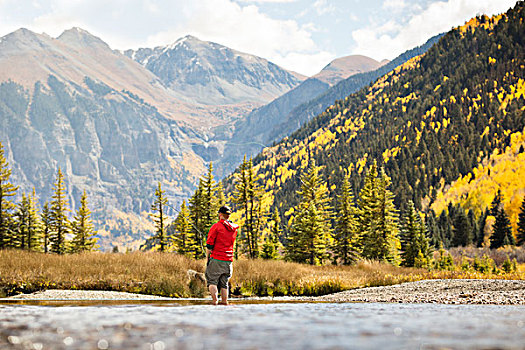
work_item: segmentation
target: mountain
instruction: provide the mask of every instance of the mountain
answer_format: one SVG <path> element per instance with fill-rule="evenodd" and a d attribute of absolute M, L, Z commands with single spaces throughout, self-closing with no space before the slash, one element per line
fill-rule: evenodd
<path fill-rule="evenodd" d="M 121 52 L 112 49 L 101 39 L 80 28 L 72 28 L 56 38 L 22 29 L 0 38 L 0 138 L 13 173 L 13 181 L 20 186 L 20 192 L 28 192 L 35 188 L 41 204 L 50 199 L 56 170 L 60 167 L 65 175 L 71 208 L 77 207 L 82 192 L 86 189 L 103 249 L 118 245 L 136 248 L 151 232 L 151 224 L 147 216 L 157 181 L 161 181 L 171 204 L 176 205 L 192 191 L 199 176 L 204 173 L 206 162 L 218 152 L 213 130 L 222 130 L 220 135 L 227 135 L 230 125 L 256 107 L 268 102 L 299 83 L 301 78 L 263 59 L 237 52 L 216 44 L 202 42 L 192 37 L 181 39 L 154 57 L 154 49 L 149 57 L 151 66 L 167 74 L 158 76 Z M 199 86 L 211 94 L 214 87 L 228 94 L 232 85 L 247 93 L 235 95 L 235 104 L 219 105 L 196 103 L 191 94 L 190 82 L 198 85 L 203 75 L 210 83 Z M 200 70 L 181 60 L 179 68 L 170 65 L 169 57 L 191 57 L 194 62 L 200 61 L 206 69 Z M 168 74 L 176 72 L 176 80 Z"/>
<path fill-rule="evenodd" d="M 188 35 L 167 46 L 124 51 L 124 54 L 138 62 L 159 77 L 164 85 L 175 91 L 179 92 L 191 100 L 206 105 L 221 105 L 243 103 L 247 101 L 265 103 L 293 88 L 305 78 L 297 74 L 287 71 L 272 63 L 262 58 L 237 51 L 213 42 L 202 41 L 195 37 Z"/>
<path fill-rule="evenodd" d="M 22 29 L 0 38 L 0 138 L 13 173 L 13 180 L 20 188 L 20 192 L 28 192 L 35 188 L 41 204 L 50 198 L 57 168 L 61 167 L 65 175 L 71 208 L 76 208 L 82 191 L 86 190 L 101 237 L 101 245 L 106 248 L 116 242 L 142 240 L 149 225 L 139 214 L 148 211 L 156 181 L 162 181 L 170 201 L 176 201 L 186 196 L 193 189 L 195 178 L 204 171 L 204 161 L 193 152 L 192 144 L 202 136 L 194 125 L 212 125 L 220 119 L 202 106 L 192 105 L 177 99 L 177 94 L 164 86 L 159 78 L 129 58 L 113 50 L 100 39 L 80 29 L 74 28 L 55 38 Z"/>
<path fill-rule="evenodd" d="M 346 78 L 359 73 L 363 73 L 375 70 L 381 66 L 388 63 L 388 60 L 384 60 L 380 62 L 366 56 L 358 55 L 349 55 L 351 56 L 342 57 L 334 60 L 325 67 L 317 74 L 312 77 L 321 81 L 327 83 L 331 86 Z"/>
<path fill-rule="evenodd" d="M 327 66 L 319 73 L 270 103 L 251 112 L 246 118 L 240 119 L 236 122 L 232 140 L 225 145 L 223 154 L 216 162 L 217 174 L 224 176 L 232 172 L 245 155 L 255 155 L 263 149 L 287 136 L 330 106 L 333 102 L 346 96 L 356 91 L 414 57 L 425 52 L 442 37 L 442 33 L 430 39 L 422 46 L 409 50 L 390 62 L 386 61 L 378 62 L 364 56 L 350 56 L 335 60 Z M 332 86 L 328 83 L 327 78 L 334 82 L 335 72 L 339 72 L 338 75 L 341 79 L 338 83 Z M 347 74 L 374 67 L 378 68 L 369 72 L 357 73 L 344 79 Z"/>
<path fill-rule="evenodd" d="M 359 91 L 337 101 L 310 122 L 274 146 L 267 148 L 253 160 L 268 197 L 279 210 L 284 222 L 288 222 L 290 208 L 298 203 L 299 177 L 311 159 L 315 159 L 333 199 L 338 192 L 344 176 L 348 172 L 354 193 L 358 194 L 363 185 L 364 171 L 376 160 L 390 177 L 397 207 L 402 209 L 411 199 L 419 209 L 427 209 L 433 204 L 437 192 L 444 189 L 461 176 L 465 176 L 497 149 L 501 152 L 511 143 L 511 135 L 522 131 L 525 126 L 524 90 L 525 58 L 523 28 L 525 5 L 520 2 L 505 14 L 492 17 L 480 16 L 449 32 L 424 54 L 413 58 Z M 226 182 L 226 188 L 231 189 L 232 176 Z M 519 192 L 524 191 L 525 184 L 521 181 Z M 493 187 L 506 186 L 504 182 Z"/>

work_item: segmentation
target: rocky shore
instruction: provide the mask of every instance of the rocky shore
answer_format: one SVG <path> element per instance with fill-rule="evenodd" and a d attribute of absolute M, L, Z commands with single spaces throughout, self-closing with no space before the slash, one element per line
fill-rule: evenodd
<path fill-rule="evenodd" d="M 493 280 L 475 279 L 464 280 L 458 279 L 456 280 L 427 280 L 404 283 L 397 285 L 355 289 L 319 297 L 311 298 L 300 297 L 296 298 L 291 297 L 275 298 L 249 298 L 255 300 L 293 301 L 360 302 L 409 303 L 473 304 L 520 305 L 525 305 L 525 280 Z M 55 300 L 59 301 L 76 300 L 176 300 L 178 299 L 138 294 L 109 291 L 56 290 L 47 290 L 41 292 L 17 295 L 2 300 Z M 231 299 L 239 301 L 244 299 Z"/>
<path fill-rule="evenodd" d="M 400 303 L 430 303 L 453 304 L 486 304 L 509 305 L 525 305 L 525 280 L 496 280 L 474 279 L 449 279 L 447 280 L 427 280 L 404 283 L 397 285 L 378 287 L 372 287 L 345 291 L 315 298 L 320 301 L 343 302 L 377 302 Z"/>

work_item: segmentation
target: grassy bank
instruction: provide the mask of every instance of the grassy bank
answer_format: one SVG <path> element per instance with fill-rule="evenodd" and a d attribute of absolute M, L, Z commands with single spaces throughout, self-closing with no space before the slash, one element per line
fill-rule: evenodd
<path fill-rule="evenodd" d="M 173 254 L 135 252 L 126 254 L 90 253 L 67 255 L 62 256 L 21 251 L 2 250 L 0 254 L 0 295 L 5 296 L 48 289 L 109 290 L 177 297 L 204 296 L 206 292 L 205 285 L 188 277 L 187 269 L 204 272 L 204 261 L 197 261 Z M 395 267 L 375 262 L 362 262 L 354 266 L 311 266 L 281 261 L 247 260 L 239 260 L 234 263 L 234 276 L 231 281 L 233 294 L 246 296 L 285 295 L 321 295 L 358 287 L 388 285 L 431 278 L 492 278 L 525 279 L 525 272 L 522 267 L 511 273 L 482 273 L 475 271 L 458 269 L 442 271 Z"/>

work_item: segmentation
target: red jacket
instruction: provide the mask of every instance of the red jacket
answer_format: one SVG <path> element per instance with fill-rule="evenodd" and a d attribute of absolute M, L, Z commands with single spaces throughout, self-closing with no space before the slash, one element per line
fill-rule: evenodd
<path fill-rule="evenodd" d="M 206 241 L 207 246 L 211 251 L 211 257 L 218 260 L 229 261 L 233 261 L 233 246 L 237 235 L 237 231 L 238 225 L 228 221 L 222 220 L 213 225 L 210 230 L 208 234 L 207 243 Z"/>

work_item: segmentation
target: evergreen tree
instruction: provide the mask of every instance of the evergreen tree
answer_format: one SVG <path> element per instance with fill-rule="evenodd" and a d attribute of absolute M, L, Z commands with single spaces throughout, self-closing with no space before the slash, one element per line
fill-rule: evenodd
<path fill-rule="evenodd" d="M 42 238 L 43 248 L 45 253 L 48 253 L 49 250 L 50 238 L 52 230 L 52 218 L 51 211 L 49 205 L 50 204 L 46 201 L 43 207 L 42 214 L 41 212 L 42 232 Z"/>
<path fill-rule="evenodd" d="M 279 213 L 276 207 L 271 220 L 271 225 L 269 233 L 266 238 L 262 248 L 261 257 L 264 259 L 277 259 L 279 255 L 278 253 L 279 245 L 279 237 L 281 237 L 282 232 L 280 226 L 280 220 Z"/>
<path fill-rule="evenodd" d="M 97 241 L 96 234 L 91 218 L 91 213 L 88 207 L 86 191 L 84 190 L 82 197 L 81 195 L 80 207 L 77 212 L 72 223 L 72 228 L 73 238 L 71 244 L 71 248 L 72 252 L 81 252 L 93 250 Z"/>
<path fill-rule="evenodd" d="M 195 256 L 195 251 L 198 251 L 198 248 L 195 235 L 191 227 L 190 218 L 190 214 L 185 200 L 183 200 L 180 209 L 179 213 L 174 223 L 175 231 L 173 239 L 178 253 L 181 254 L 191 256 Z"/>
<path fill-rule="evenodd" d="M 518 215 L 518 226 L 517 233 L 518 245 L 524 245 L 525 243 L 525 196 L 524 196 L 520 209 L 520 211 Z"/>
<path fill-rule="evenodd" d="M 425 232 L 425 225 L 422 223 L 420 215 L 416 210 L 412 201 L 410 200 L 406 211 L 403 217 L 401 228 L 401 239 L 402 259 L 402 265 L 411 267 L 415 266 L 420 267 L 427 266 L 431 258 L 431 251 L 428 239 Z"/>
<path fill-rule="evenodd" d="M 490 249 L 496 249 L 505 245 L 513 244 L 514 238 L 512 234 L 512 230 L 510 221 L 508 217 L 503 208 L 497 212 L 494 225 L 492 234 L 490 238 Z"/>
<path fill-rule="evenodd" d="M 51 203 L 51 211 L 52 233 L 50 236 L 51 252 L 59 254 L 64 254 L 66 251 L 66 238 L 70 231 L 70 225 L 67 213 L 69 212 L 68 203 L 65 192 L 64 177 L 59 166 L 58 170 L 56 182 L 54 185 L 54 192 Z"/>
<path fill-rule="evenodd" d="M 2 248 L 17 234 L 13 230 L 12 215 L 16 205 L 9 199 L 15 195 L 18 188 L 9 181 L 11 174 L 8 163 L 4 155 L 4 149 L 2 144 L 0 141 L 0 248 Z"/>
<path fill-rule="evenodd" d="M 348 174 L 344 177 L 341 189 L 341 193 L 338 199 L 336 223 L 334 252 L 337 260 L 338 258 L 345 266 L 355 261 L 360 257 L 359 246 L 359 236 L 357 232 L 357 222 L 355 217 L 356 211 L 354 204 L 354 198 L 349 180 L 349 176 Z"/>
<path fill-rule="evenodd" d="M 469 224 L 468 219 L 464 211 L 465 210 L 460 209 L 456 214 L 454 221 L 453 236 L 452 240 L 451 245 L 455 247 L 460 246 L 466 246 L 472 242 L 472 230 Z"/>
<path fill-rule="evenodd" d="M 17 244 L 12 244 L 12 246 L 16 246 L 26 250 L 35 251 L 40 250 L 41 242 L 41 223 L 39 217 L 38 210 L 36 206 L 36 196 L 34 188 L 32 194 L 26 195 L 25 192 L 22 196 L 22 199 L 18 206 L 18 209 L 16 215 L 16 225 L 18 228 L 18 233 Z"/>
<path fill-rule="evenodd" d="M 295 208 L 296 215 L 294 219 L 290 238 L 291 242 L 287 248 L 287 256 L 292 260 L 299 262 L 305 262 L 312 264 L 322 263 L 327 256 L 327 249 L 330 243 L 332 230 L 331 224 L 332 214 L 332 210 L 329 203 L 328 190 L 326 184 L 319 175 L 319 169 L 312 159 L 306 174 L 301 175 L 301 188 L 298 194 L 301 198 L 300 202 Z"/>
<path fill-rule="evenodd" d="M 475 239 L 475 242 L 474 242 L 477 247 L 482 247 L 482 246 L 484 242 L 486 221 L 489 214 L 489 210 L 484 210 L 481 215 L 478 221 L 477 227 L 477 231 Z"/>
<path fill-rule="evenodd" d="M 361 234 L 362 240 L 362 255 L 364 258 L 391 262 L 395 264 L 399 263 L 399 255 L 398 250 L 400 246 L 398 235 L 398 217 L 397 210 L 393 202 L 393 194 L 388 189 L 391 183 L 389 178 L 382 169 L 379 176 L 377 169 L 377 164 L 375 160 L 365 177 L 364 185 L 360 193 L 358 215 L 358 229 Z"/>
<path fill-rule="evenodd" d="M 202 195 L 201 202 L 203 213 L 202 221 L 202 225 L 204 229 L 204 232 L 208 232 L 212 225 L 216 222 L 217 214 L 219 207 L 217 205 L 217 186 L 213 176 L 213 166 L 210 161 L 207 174 L 202 178 Z"/>
<path fill-rule="evenodd" d="M 239 171 L 236 177 L 234 196 L 234 202 L 238 205 L 241 210 L 244 221 L 241 238 L 244 239 L 244 246 L 250 258 L 257 258 L 259 254 L 259 243 L 261 227 L 264 223 L 264 214 L 261 201 L 262 197 L 262 189 L 257 182 L 257 176 L 251 158 L 247 161 L 245 156 L 240 166 Z"/>
<path fill-rule="evenodd" d="M 498 190 L 491 204 L 490 213 L 490 215 L 496 217 L 498 213 L 501 208 L 502 204 L 502 199 L 501 190 L 498 189 Z"/>
<path fill-rule="evenodd" d="M 193 254 L 194 258 L 197 259 L 204 257 L 204 251 L 203 244 L 207 237 L 206 227 L 203 219 L 205 210 L 204 209 L 204 202 L 203 197 L 204 187 L 202 177 L 199 181 L 198 187 L 195 192 L 189 201 L 190 205 L 189 207 L 190 211 L 190 220 L 192 228 L 193 235 L 195 238 L 195 242 Z"/>
<path fill-rule="evenodd" d="M 166 233 L 167 219 L 165 215 L 165 207 L 167 203 L 167 199 L 165 196 L 165 191 L 162 190 L 160 181 L 159 180 L 157 188 L 155 192 L 155 198 L 154 202 L 151 207 L 152 212 L 150 215 L 153 219 L 155 225 L 156 233 L 152 238 L 156 240 L 160 246 L 159 250 L 162 252 L 166 251 L 167 245 L 167 237 Z"/>

